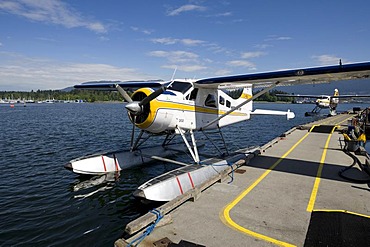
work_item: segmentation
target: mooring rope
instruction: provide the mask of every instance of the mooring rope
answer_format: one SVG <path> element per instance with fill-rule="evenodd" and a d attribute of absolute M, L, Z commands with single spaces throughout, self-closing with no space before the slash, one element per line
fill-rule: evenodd
<path fill-rule="evenodd" d="M 230 166 L 231 170 L 231 175 L 227 175 L 232 179 L 227 183 L 229 184 L 233 182 L 234 178 L 234 170 L 235 170 L 233 166 L 233 164 L 231 164 L 228 162 L 225 164 L 207 164 L 205 165 L 216 166 Z"/>
<path fill-rule="evenodd" d="M 143 233 L 142 235 L 130 242 L 127 246 L 128 247 L 133 246 L 135 243 L 135 246 L 139 245 L 142 240 L 147 236 L 151 234 L 155 227 L 158 223 L 163 217 L 163 216 L 159 210 L 158 209 L 154 209 L 148 212 L 155 214 L 157 218 L 156 217 L 156 221 L 149 226 L 147 228 Z"/>

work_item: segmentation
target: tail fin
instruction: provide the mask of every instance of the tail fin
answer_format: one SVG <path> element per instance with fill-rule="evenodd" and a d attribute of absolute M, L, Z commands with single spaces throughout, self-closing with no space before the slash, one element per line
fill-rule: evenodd
<path fill-rule="evenodd" d="M 252 87 L 250 86 L 248 87 L 244 87 L 242 93 L 239 98 L 240 99 L 248 99 L 252 97 L 253 95 L 252 91 Z"/>
<path fill-rule="evenodd" d="M 334 96 L 339 96 L 339 91 L 340 90 L 336 89 L 334 91 Z"/>

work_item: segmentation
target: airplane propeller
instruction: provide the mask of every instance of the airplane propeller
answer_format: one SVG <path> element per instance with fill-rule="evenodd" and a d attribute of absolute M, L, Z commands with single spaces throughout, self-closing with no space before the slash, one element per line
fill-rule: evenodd
<path fill-rule="evenodd" d="M 161 94 L 168 88 L 164 85 L 149 95 L 144 98 L 140 101 L 133 101 L 132 99 L 122 87 L 117 84 L 116 83 L 116 87 L 119 92 L 128 103 L 125 106 L 127 110 L 135 116 L 136 116 L 140 115 L 143 111 L 143 107 L 151 101 L 158 97 Z"/>
<path fill-rule="evenodd" d="M 115 85 L 120 94 L 122 95 L 125 100 L 129 103 L 133 102 L 133 100 L 131 98 L 123 88 L 117 84 Z"/>
<path fill-rule="evenodd" d="M 156 98 L 161 94 L 167 89 L 167 87 L 163 85 L 164 86 L 162 86 L 158 89 L 143 99 L 139 104 L 140 106 L 148 104 L 149 102 Z"/>

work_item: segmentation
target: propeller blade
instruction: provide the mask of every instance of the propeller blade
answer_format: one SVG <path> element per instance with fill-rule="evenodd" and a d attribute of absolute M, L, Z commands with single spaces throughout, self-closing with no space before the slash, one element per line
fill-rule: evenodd
<path fill-rule="evenodd" d="M 139 103 L 140 107 L 141 106 L 148 104 L 148 103 L 156 98 L 166 90 L 167 88 L 166 86 L 162 86 L 157 90 L 155 91 L 151 94 L 146 97 L 140 102 Z"/>
<path fill-rule="evenodd" d="M 119 92 L 123 97 L 126 101 L 130 103 L 134 101 L 131 99 L 131 98 L 123 88 L 117 84 L 115 84 L 115 86 Z"/>

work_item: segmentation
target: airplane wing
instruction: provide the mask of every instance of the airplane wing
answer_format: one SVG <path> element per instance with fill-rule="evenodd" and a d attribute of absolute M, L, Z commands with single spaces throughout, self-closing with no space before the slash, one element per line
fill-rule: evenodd
<path fill-rule="evenodd" d="M 286 97 L 303 98 L 325 98 L 332 97 L 333 99 L 333 96 L 325 95 L 308 95 L 292 94 L 274 94 L 278 97 Z"/>
<path fill-rule="evenodd" d="M 370 97 L 370 95 L 340 95 L 336 96 L 322 95 L 309 95 L 291 94 L 276 94 L 277 97 L 286 97 L 303 98 L 318 98 L 316 99 L 323 98 L 329 98 L 327 97 L 334 98 L 365 98 Z"/>
<path fill-rule="evenodd" d="M 332 81 L 362 79 L 370 78 L 370 62 L 364 62 L 362 63 L 357 63 L 342 65 L 342 64 L 331 66 L 316 67 L 268 72 L 230 76 L 218 77 L 202 79 L 198 80 L 194 83 L 196 87 L 203 88 L 220 88 L 229 86 L 235 83 L 252 83 L 256 87 L 265 87 L 274 84 L 280 84 L 280 86 L 285 86 L 301 84 L 320 83 L 326 83 Z"/>
<path fill-rule="evenodd" d="M 337 96 L 331 96 L 331 98 L 366 98 L 370 97 L 370 95 L 341 95 Z"/>
<path fill-rule="evenodd" d="M 100 81 L 88 82 L 73 86 L 75 87 L 73 88 L 80 89 L 87 89 L 108 90 L 117 90 L 115 85 L 118 85 L 123 88 L 131 88 L 152 87 L 159 87 L 163 85 L 165 81 L 159 80 L 151 80 L 149 81 Z"/>

